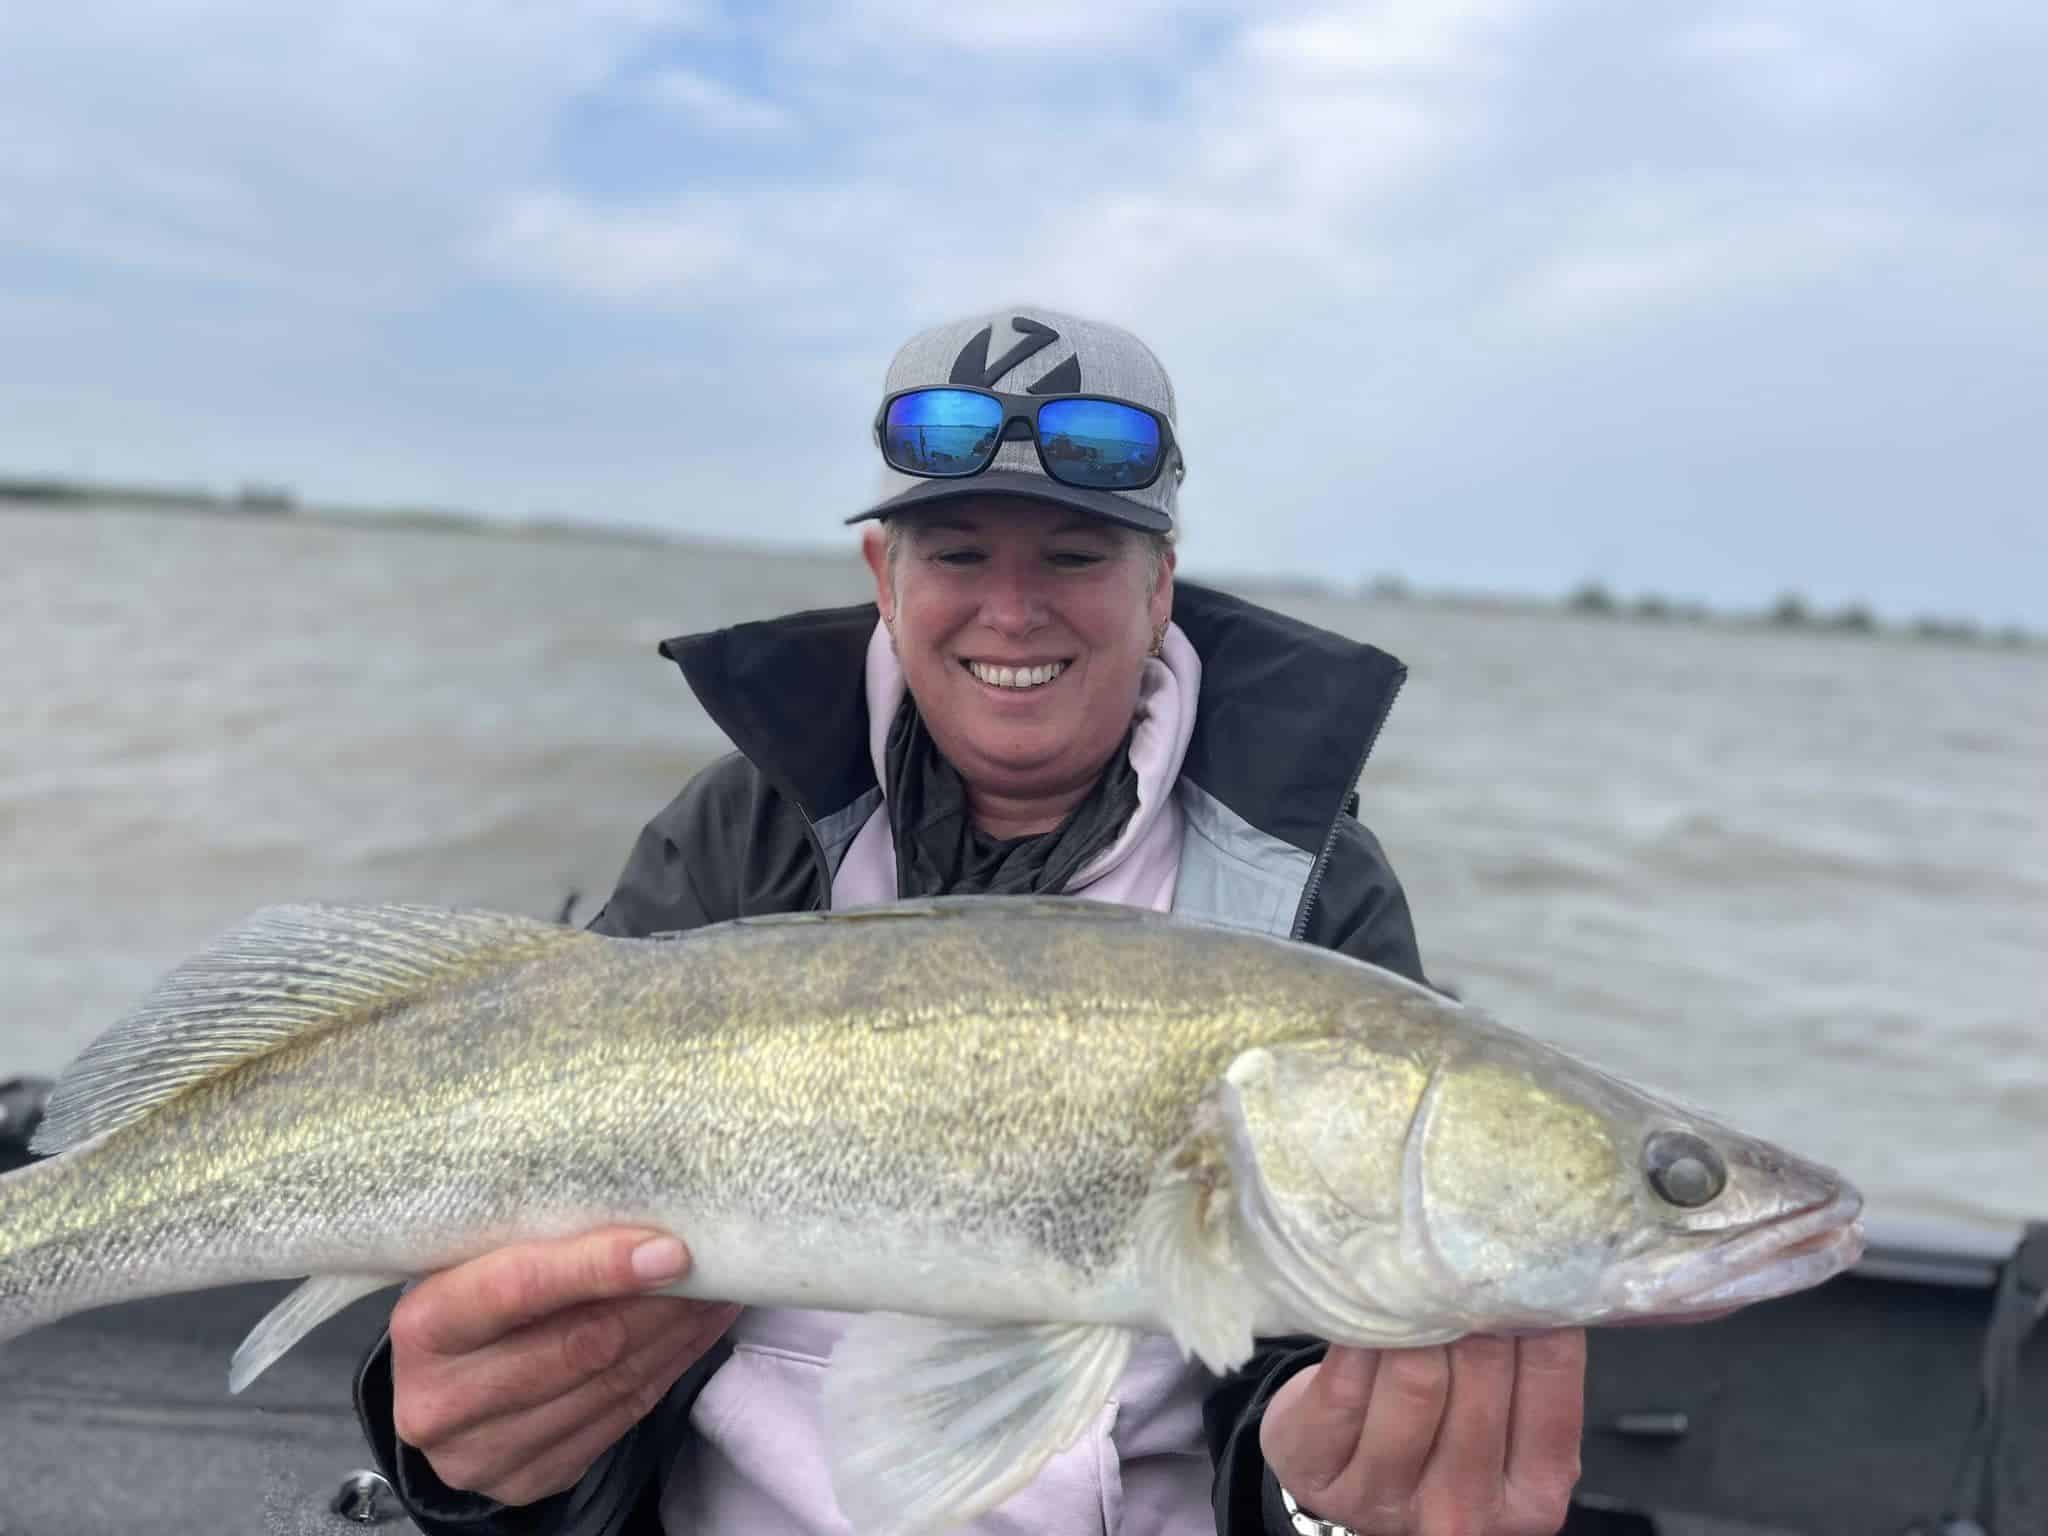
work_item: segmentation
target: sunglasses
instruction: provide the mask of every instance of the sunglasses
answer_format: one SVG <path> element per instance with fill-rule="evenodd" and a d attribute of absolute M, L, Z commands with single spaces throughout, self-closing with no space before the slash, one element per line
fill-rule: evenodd
<path fill-rule="evenodd" d="M 1168 420 L 1148 408 L 1107 397 L 1083 395 L 1036 396 L 1003 394 L 967 385 L 907 389 L 885 397 L 874 426 L 886 464 L 901 473 L 926 478 L 968 477 L 988 469 L 1003 441 L 1033 440 L 1046 475 L 1064 484 L 1090 489 L 1133 490 L 1153 484 L 1170 461 L 1177 481 L 1186 472 Z"/>

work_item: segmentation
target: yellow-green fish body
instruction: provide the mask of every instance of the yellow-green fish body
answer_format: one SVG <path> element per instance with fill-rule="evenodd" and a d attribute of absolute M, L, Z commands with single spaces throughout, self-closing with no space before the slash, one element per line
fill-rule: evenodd
<path fill-rule="evenodd" d="M 967 898 L 827 915 L 741 921 L 667 940 L 617 940 L 499 915 L 398 908 L 277 908 L 188 964 L 86 1054 L 53 1094 L 40 1144 L 62 1155 L 0 1181 L 0 1337 L 117 1300 L 258 1279 L 313 1277 L 245 1343 L 232 1378 L 237 1389 L 323 1318 L 366 1291 L 524 1239 L 631 1221 L 676 1231 L 694 1255 L 684 1294 L 865 1313 L 836 1353 L 827 1398 L 841 1503 L 862 1530 L 919 1530 L 990 1507 L 1100 1407 L 1137 1331 L 1166 1332 L 1218 1372 L 1244 1360 L 1256 1334 L 1302 1331 L 1354 1344 L 1411 1345 L 1487 1330 L 1705 1311 L 1818 1282 L 1856 1256 L 1856 1197 L 1833 1175 L 1619 1083 L 1399 977 L 1322 950 L 1080 901 Z M 983 1405 L 973 1445 L 954 1444 L 968 1405 Z"/>

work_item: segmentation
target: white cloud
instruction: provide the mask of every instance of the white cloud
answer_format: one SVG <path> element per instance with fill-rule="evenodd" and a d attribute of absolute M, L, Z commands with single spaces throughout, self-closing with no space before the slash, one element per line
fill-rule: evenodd
<path fill-rule="evenodd" d="M 1537 331 L 1582 331 L 1638 317 L 1647 311 L 1699 305 L 1741 291 L 1782 293 L 1809 283 L 1864 272 L 1890 258 L 1911 235 L 1908 221 L 1886 206 L 1881 189 L 1867 189 L 1861 199 L 1851 182 L 1831 189 L 1831 201 L 1759 197 L 1755 186 L 1729 175 L 1702 175 L 1681 179 L 1626 179 L 1602 191 L 1557 233 L 1553 250 L 1506 291 L 1505 310 L 1517 322 Z"/>
<path fill-rule="evenodd" d="M 488 270 L 612 301 L 714 306 L 737 294 L 775 296 L 785 324 L 806 313 L 828 327 L 850 284 L 878 285 L 934 314 L 986 304 L 991 294 L 1030 295 L 1099 311 L 1157 312 L 1181 303 L 1212 313 L 1266 303 L 1272 287 L 1244 288 L 1245 275 L 1332 301 L 1370 287 L 1386 268 L 1368 221 L 1387 197 L 1413 187 L 1478 134 L 1483 115 L 1467 89 L 1436 90 L 1466 77 L 1464 38 L 1496 35 L 1517 9 L 1503 0 L 1464 4 L 1446 12 L 1408 0 L 1346 16 L 1322 8 L 1312 14 L 1313 39 L 1264 26 L 1227 38 L 1204 63 L 1183 72 L 1173 98 L 1145 111 L 1118 99 L 1017 98 L 1016 85 L 1039 77 L 1034 61 L 995 62 L 914 94 L 879 53 L 858 70 L 777 71 L 779 99 L 833 120 L 832 174 L 726 179 L 715 191 L 629 204 L 601 202 L 559 184 L 527 187 L 494 219 L 484 249 Z M 1402 77 L 1368 81 L 1328 67 L 1328 51 L 1363 55 L 1372 36 L 1399 41 Z M 693 110 L 750 116 L 752 103 L 687 72 L 666 88 Z M 875 23 L 952 26 L 937 8 L 864 8 Z"/>
<path fill-rule="evenodd" d="M 829 27 L 837 36 L 885 51 L 940 48 L 975 54 L 1046 53 L 1069 58 L 1140 52 L 1170 53 L 1178 44 L 1178 29 L 1207 18 L 1232 16 L 1237 8 L 1225 0 L 1123 0 L 1111 6 L 1099 0 L 1036 0 L 1029 4 L 963 4 L 958 0 L 845 0 L 830 7 Z"/>
<path fill-rule="evenodd" d="M 748 271 L 748 247 L 732 209 L 714 205 L 607 213 L 559 194 L 533 194 L 514 203 L 486 235 L 481 254 L 487 268 L 502 275 L 542 282 L 621 303 L 707 295 L 717 283 Z"/>
<path fill-rule="evenodd" d="M 385 0 L 340 7 L 282 6 L 239 0 L 153 5 L 84 0 L 0 31 L 0 143 L 19 146 L 0 158 L 0 200 L 16 242 L 94 261 L 323 293 L 339 304 L 443 280 L 446 257 L 508 169 L 519 175 L 540 154 L 563 102 L 600 84 L 649 27 L 684 28 L 694 10 L 653 0 L 592 0 L 540 6 L 420 6 Z"/>
<path fill-rule="evenodd" d="M 795 138 L 800 124 L 796 113 L 762 97 L 746 94 L 696 71 L 679 67 L 666 70 L 648 80 L 644 89 L 650 100 L 683 113 L 710 134 L 736 139 L 773 142 Z"/>
<path fill-rule="evenodd" d="M 1260 23 L 1247 31 L 1246 54 L 1304 79 L 1371 80 L 1473 78 L 1499 67 L 1492 34 L 1528 17 L 1532 8 L 1527 0 L 1388 0 L 1374 5 L 1353 4 Z"/>
<path fill-rule="evenodd" d="M 1871 109 L 1882 103 L 1885 81 L 1870 52 L 1873 41 L 1853 22 L 1802 17 L 1799 25 L 1774 15 L 1736 14 L 1708 18 L 1678 33 L 1675 49 L 1729 88 L 1748 92 L 1759 103 L 1782 110 L 1818 114 Z"/>
<path fill-rule="evenodd" d="M 999 9 L 917 0 L 708 11 L 656 3 L 515 6 L 81 0 L 0 18 L 0 218 L 21 272 L 51 287 L 15 300 L 96 324 L 31 329 L 25 379 L 70 390 L 62 411 L 0 393 L 0 458 L 65 462 L 68 439 L 146 444 L 172 478 L 200 461 L 239 464 L 258 420 L 268 473 L 348 493 L 380 461 L 391 493 L 483 502 L 498 493 L 687 519 L 749 492 L 719 475 L 722 448 L 793 398 L 822 413 L 870 388 L 891 345 L 918 324 L 1019 296 L 1122 319 L 1153 339 L 1174 370 L 1199 448 L 1188 493 L 1202 559 L 1302 565 L 1360 533 L 1359 488 L 1371 486 L 1371 527 L 1422 549 L 1483 512 L 1496 484 L 1553 474 L 1552 501 L 1590 504 L 1547 423 L 1578 400 L 1656 377 L 1700 377 L 1699 340 L 1788 291 L 1814 302 L 1729 355 L 1741 371 L 1909 316 L 1989 381 L 2048 351 L 2030 145 L 2041 136 L 2026 22 L 2014 10 L 1990 43 L 1937 7 L 1884 18 L 1851 0 L 1728 0 L 1676 14 L 1610 0 L 1379 0 L 1354 4 L 1063 0 Z M 859 419 L 757 474 L 762 505 L 798 506 L 817 485 L 865 484 L 867 445 Z M 1342 418 L 1314 454 L 1277 469 L 1251 445 L 1298 429 L 1303 399 Z M 1260 537 L 1233 534 L 1235 504 L 1260 506 Z M 126 406 L 91 382 L 123 379 Z"/>
<path fill-rule="evenodd" d="M 1754 16 L 1731 17 L 1722 16 L 1707 19 L 1680 34 L 1678 42 L 1681 51 L 1711 58 L 1729 58 L 1781 57 L 1802 52 L 1805 46 L 1801 32 L 1783 19 Z"/>

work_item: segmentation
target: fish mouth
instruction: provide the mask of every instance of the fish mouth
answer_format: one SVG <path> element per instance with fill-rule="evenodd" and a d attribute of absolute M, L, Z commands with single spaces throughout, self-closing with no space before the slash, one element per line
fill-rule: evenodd
<path fill-rule="evenodd" d="M 1842 1188 L 1830 1198 L 1692 1252 L 1673 1262 L 1651 1268 L 1628 1287 L 1638 1293 L 1624 1308 L 1630 1322 L 1705 1321 L 1750 1304 L 1811 1288 L 1852 1266 L 1863 1253 L 1864 1237 L 1860 1221 L 1862 1197 L 1852 1189 Z"/>

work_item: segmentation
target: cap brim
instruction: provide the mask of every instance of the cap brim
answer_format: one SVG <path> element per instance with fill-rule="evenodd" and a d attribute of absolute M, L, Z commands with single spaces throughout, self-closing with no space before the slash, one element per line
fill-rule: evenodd
<path fill-rule="evenodd" d="M 888 517 L 951 500 L 980 496 L 1024 498 L 1057 504 L 1144 532 L 1162 534 L 1171 531 L 1173 521 L 1168 514 L 1112 493 L 1067 485 L 1040 474 L 1008 470 L 989 470 L 977 475 L 958 478 L 924 480 L 847 519 L 848 524 Z"/>

